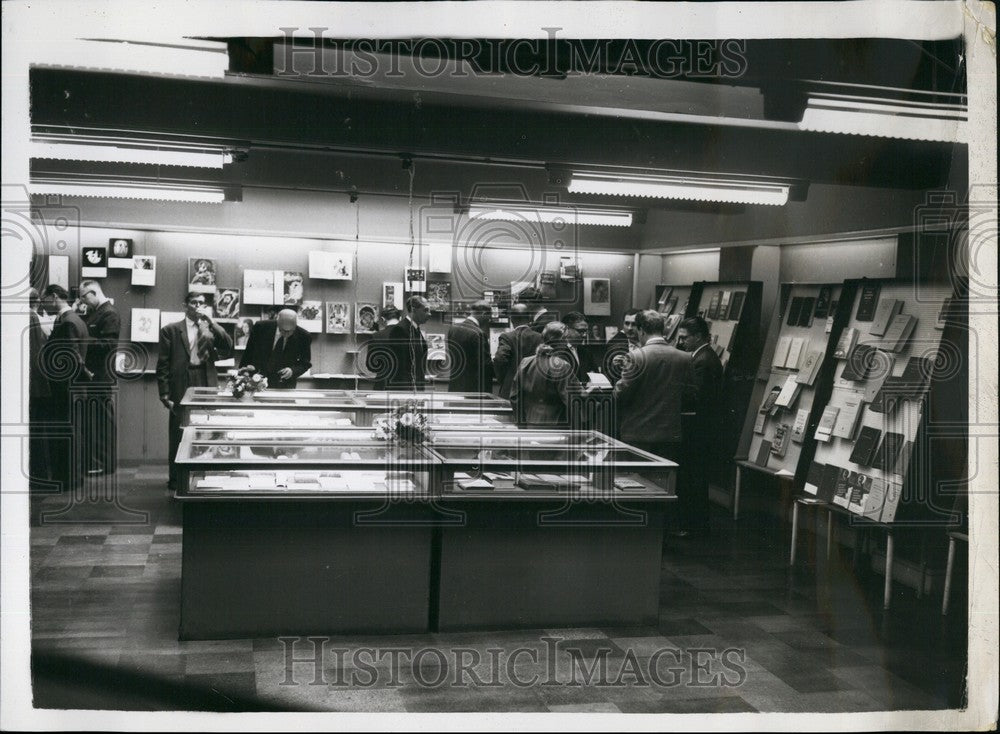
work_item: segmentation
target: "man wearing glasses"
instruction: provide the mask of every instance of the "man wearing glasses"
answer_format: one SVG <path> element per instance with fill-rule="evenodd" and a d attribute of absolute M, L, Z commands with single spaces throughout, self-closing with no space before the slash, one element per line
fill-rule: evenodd
<path fill-rule="evenodd" d="M 180 422 L 180 402 L 188 387 L 215 386 L 219 383 L 214 361 L 230 357 L 233 342 L 223 329 L 209 317 L 206 311 L 206 299 L 203 293 L 189 292 L 185 304 L 185 317 L 180 321 L 166 325 L 160 331 L 158 360 L 156 370 L 160 400 L 169 412 L 168 436 L 169 446 L 169 488 L 176 489 L 177 476 L 175 460 L 182 433 Z"/>

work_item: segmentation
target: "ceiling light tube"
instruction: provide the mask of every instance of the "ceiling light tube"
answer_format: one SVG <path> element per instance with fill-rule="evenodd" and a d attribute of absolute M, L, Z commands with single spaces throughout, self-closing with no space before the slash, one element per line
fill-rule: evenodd
<path fill-rule="evenodd" d="M 34 139 L 31 143 L 30 157 L 36 159 L 74 160 L 93 162 L 114 162 L 222 169 L 224 165 L 233 162 L 233 152 L 220 148 L 198 148 L 170 145 L 141 145 L 118 142 L 72 142 L 64 140 Z"/>
<path fill-rule="evenodd" d="M 799 128 L 804 131 L 859 135 L 916 140 L 966 143 L 967 139 L 967 106 L 959 104 L 916 103 L 886 99 L 848 95 L 810 94 Z"/>
<path fill-rule="evenodd" d="M 482 205 L 470 205 L 468 215 L 470 219 L 509 221 L 539 221 L 545 223 L 559 223 L 579 225 L 630 227 L 633 221 L 633 212 L 620 210 L 568 207 L 530 206 L 514 204 L 480 204 Z"/>
<path fill-rule="evenodd" d="M 160 186 L 96 183 L 87 183 L 52 181 L 38 181 L 29 183 L 30 194 L 41 194 L 99 198 L 126 199 L 198 203 L 221 203 L 227 198 L 222 188 L 185 186 Z"/>
<path fill-rule="evenodd" d="M 791 186 L 786 183 L 759 182 L 748 180 L 672 175 L 628 175 L 601 172 L 573 171 L 567 192 L 577 194 L 592 194 L 652 198 L 664 198 L 721 203 L 775 205 L 780 206 L 787 203 Z"/>
<path fill-rule="evenodd" d="M 173 43 L 159 43 L 110 39 L 74 39 L 39 45 L 32 66 L 52 66 L 132 73 L 207 78 L 223 78 L 229 67 L 227 44 L 223 42 L 182 38 Z"/>

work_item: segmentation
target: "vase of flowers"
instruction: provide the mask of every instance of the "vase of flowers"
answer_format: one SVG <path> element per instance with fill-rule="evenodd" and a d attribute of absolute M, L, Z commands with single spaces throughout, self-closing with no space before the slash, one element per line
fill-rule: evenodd
<path fill-rule="evenodd" d="M 408 402 L 398 406 L 390 413 L 376 417 L 373 422 L 373 437 L 377 440 L 398 443 L 404 445 L 412 445 L 422 443 L 427 440 L 428 428 L 428 423 L 426 415 L 420 412 L 415 402 Z"/>
<path fill-rule="evenodd" d="M 256 372 L 255 367 L 250 366 L 240 368 L 229 373 L 226 389 L 234 398 L 246 401 L 252 400 L 255 394 L 266 389 L 268 384 L 267 378 Z"/>

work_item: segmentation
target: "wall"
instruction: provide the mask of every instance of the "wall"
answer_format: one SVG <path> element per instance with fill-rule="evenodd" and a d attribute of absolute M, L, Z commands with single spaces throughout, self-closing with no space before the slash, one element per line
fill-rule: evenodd
<path fill-rule="evenodd" d="M 813 244 L 789 245 L 781 247 L 780 282 L 839 282 L 847 278 L 876 277 L 892 277 L 896 275 L 897 237 L 891 236 L 847 242 L 830 242 Z"/>
<path fill-rule="evenodd" d="M 720 252 L 716 249 L 709 251 L 688 253 L 668 254 L 663 256 L 660 282 L 673 285 L 688 285 L 697 281 L 717 281 L 719 277 Z"/>

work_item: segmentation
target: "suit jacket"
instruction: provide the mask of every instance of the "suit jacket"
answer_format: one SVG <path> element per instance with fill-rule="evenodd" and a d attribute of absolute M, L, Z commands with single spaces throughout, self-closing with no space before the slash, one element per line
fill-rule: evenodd
<path fill-rule="evenodd" d="M 29 311 L 29 396 L 32 401 L 46 398 L 50 396 L 49 384 L 42 363 L 42 351 L 47 339 L 42 328 L 39 316 L 35 311 Z"/>
<path fill-rule="evenodd" d="M 276 346 L 277 320 L 269 320 L 256 323 L 251 329 L 245 350 L 240 361 L 240 367 L 252 366 L 267 378 L 269 387 L 279 389 L 290 389 L 295 387 L 298 378 L 311 367 L 311 336 L 304 328 L 296 326 L 282 351 L 280 343 Z M 292 374 L 288 380 L 283 380 L 277 375 L 283 368 L 291 368 Z"/>
<path fill-rule="evenodd" d="M 446 339 L 448 358 L 452 368 L 449 380 L 449 392 L 492 392 L 494 372 L 489 350 L 489 338 L 478 324 L 467 319 L 450 327 Z"/>
<path fill-rule="evenodd" d="M 693 389 L 693 372 L 691 356 L 659 340 L 645 345 L 632 354 L 632 358 L 614 389 L 614 394 L 617 399 L 621 426 L 621 439 L 626 442 L 654 443 L 679 442 L 682 438 L 681 414 L 683 401 L 690 396 Z"/>
<path fill-rule="evenodd" d="M 628 339 L 623 332 L 619 331 L 608 341 L 603 362 L 605 371 L 612 383 L 617 382 L 621 377 L 623 370 L 614 364 L 615 357 L 620 355 L 627 356 L 631 352 Z"/>
<path fill-rule="evenodd" d="M 93 373 L 92 384 L 107 386 L 113 384 L 116 380 L 112 362 L 114 353 L 118 346 L 121 324 L 119 311 L 107 300 L 88 316 L 87 323 L 90 339 L 86 362 L 89 370 Z"/>
<path fill-rule="evenodd" d="M 586 344 L 574 345 L 574 350 L 566 349 L 565 353 L 572 360 L 576 376 L 580 383 L 585 385 L 590 382 L 589 373 L 599 371 L 596 361 L 593 357 L 592 349 Z"/>
<path fill-rule="evenodd" d="M 186 318 L 165 326 L 160 330 L 158 355 L 156 373 L 160 398 L 166 397 L 177 404 L 182 398 L 189 385 L 188 373 L 191 357 L 187 331 Z M 213 332 L 213 341 L 199 367 L 203 371 L 205 384 L 212 385 L 217 384 L 217 374 L 214 362 L 219 359 L 229 358 L 232 350 L 232 340 L 217 324 Z"/>
<path fill-rule="evenodd" d="M 86 383 L 85 371 L 89 340 L 88 329 L 81 317 L 72 309 L 56 317 L 49 337 L 41 351 L 41 370 L 48 379 L 53 392 L 59 392 L 61 400 L 73 385 Z"/>
<path fill-rule="evenodd" d="M 695 414 L 689 422 L 694 435 L 692 438 L 704 444 L 706 448 L 714 443 L 721 417 L 722 404 L 720 399 L 723 387 L 723 368 L 719 356 L 709 344 L 692 355 L 693 387 L 685 403 L 684 409 Z"/>
<path fill-rule="evenodd" d="M 550 347 L 541 345 L 534 356 L 525 357 L 517 369 L 511 389 L 510 398 L 517 424 L 522 427 L 569 427 L 569 401 L 572 394 L 581 390 L 581 386 L 575 375 L 572 363 Z"/>
<path fill-rule="evenodd" d="M 540 334 L 532 329 L 530 325 L 522 325 L 500 335 L 497 351 L 493 359 L 493 370 L 500 383 L 499 396 L 506 399 L 510 397 L 511 389 L 517 369 L 524 358 L 534 355 L 537 348 L 542 342 Z"/>
<path fill-rule="evenodd" d="M 417 326 L 406 317 L 398 322 L 377 333 L 369 343 L 367 364 L 375 376 L 375 381 L 379 389 L 398 390 L 423 390 L 426 383 L 427 345 L 425 339 Z"/>
<path fill-rule="evenodd" d="M 384 391 L 389 389 L 388 383 L 392 365 L 393 353 L 389 343 L 391 325 L 383 328 L 371 336 L 367 344 L 367 349 L 365 365 L 368 372 L 373 375 L 375 389 Z"/>

